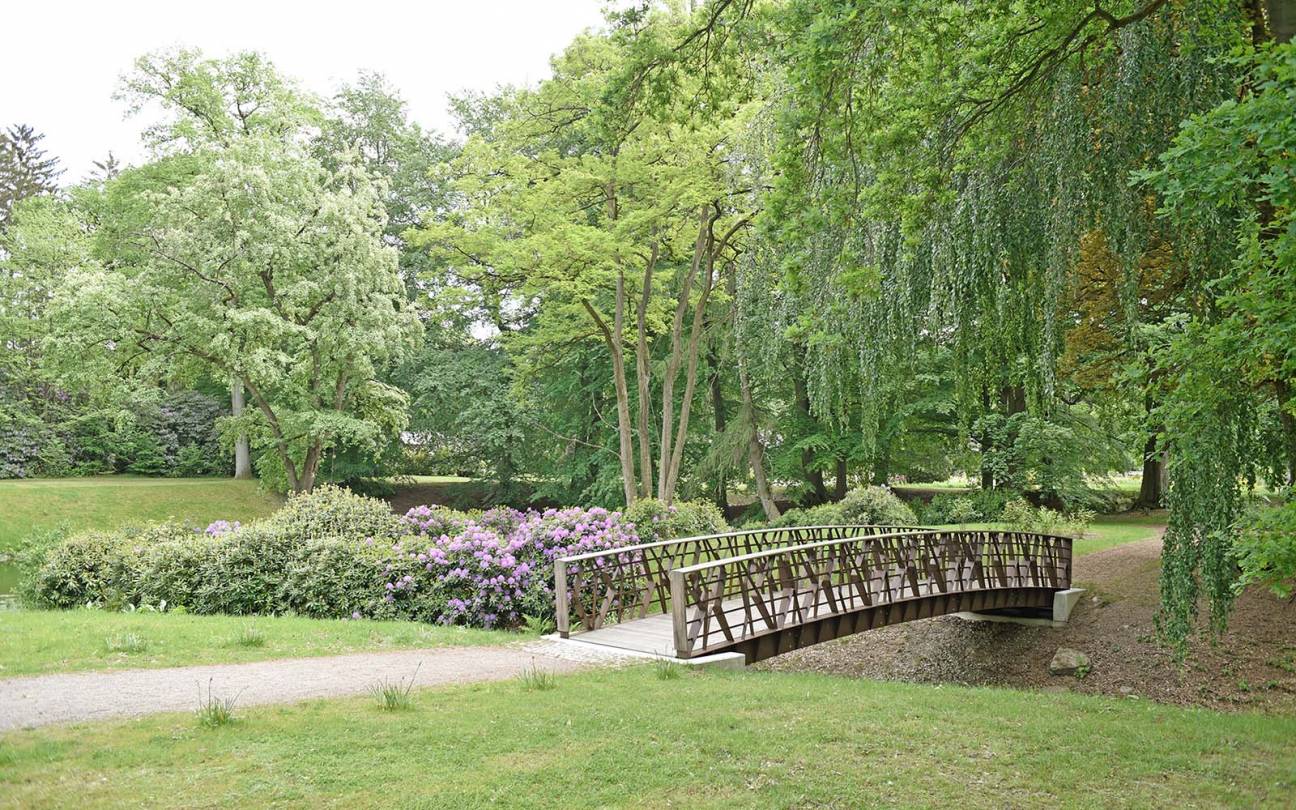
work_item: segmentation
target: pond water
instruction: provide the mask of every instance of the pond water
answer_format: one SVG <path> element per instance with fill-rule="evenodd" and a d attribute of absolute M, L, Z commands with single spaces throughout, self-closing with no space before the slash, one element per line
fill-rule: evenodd
<path fill-rule="evenodd" d="M 19 571 L 17 566 L 9 563 L 0 563 L 0 610 L 13 608 L 17 606 L 16 599 L 16 593 L 19 577 Z"/>

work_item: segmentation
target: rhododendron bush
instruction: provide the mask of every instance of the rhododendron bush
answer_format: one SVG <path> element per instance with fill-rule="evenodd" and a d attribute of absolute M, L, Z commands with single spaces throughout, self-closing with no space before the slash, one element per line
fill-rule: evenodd
<path fill-rule="evenodd" d="M 100 533 L 86 540 L 73 538 L 51 551 L 27 590 L 43 606 L 68 607 L 86 604 L 183 607 L 193 613 L 295 613 L 319 617 L 405 619 L 486 627 L 516 627 L 528 617 L 551 618 L 554 612 L 553 565 L 555 557 L 621 547 L 639 542 L 634 526 L 619 513 L 599 508 L 526 511 L 503 508 L 469 514 L 435 506 L 418 506 L 389 521 L 377 508 L 380 503 L 334 488 L 324 488 L 315 494 L 295 497 L 285 512 L 244 526 L 222 520 L 197 530 L 174 526 L 143 532 L 128 530 L 111 537 Z"/>
<path fill-rule="evenodd" d="M 474 518 L 462 518 L 448 511 L 416 506 L 405 515 L 414 536 L 393 544 L 393 560 L 386 564 L 385 602 L 398 614 L 420 619 L 487 627 L 516 626 L 524 616 L 549 617 L 553 616 L 553 562 L 556 557 L 620 547 L 638 542 L 633 525 L 623 521 L 621 514 L 598 508 L 586 510 L 575 508 L 522 512 L 508 508 L 492 509 Z"/>

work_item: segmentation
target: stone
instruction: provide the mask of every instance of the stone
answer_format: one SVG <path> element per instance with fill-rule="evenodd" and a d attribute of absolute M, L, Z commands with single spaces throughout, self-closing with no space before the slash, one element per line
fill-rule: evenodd
<path fill-rule="evenodd" d="M 1090 659 L 1085 653 L 1071 648 L 1059 647 L 1049 664 L 1050 673 L 1056 675 L 1072 675 L 1082 668 L 1088 669 L 1090 665 Z"/>

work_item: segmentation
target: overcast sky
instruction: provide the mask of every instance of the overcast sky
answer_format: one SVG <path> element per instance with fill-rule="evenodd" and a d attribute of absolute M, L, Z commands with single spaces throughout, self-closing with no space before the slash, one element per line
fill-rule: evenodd
<path fill-rule="evenodd" d="M 110 149 L 127 164 L 141 159 L 140 119 L 123 120 L 124 106 L 111 98 L 119 78 L 142 53 L 175 46 L 198 47 L 211 56 L 250 48 L 267 53 L 279 69 L 324 96 L 365 68 L 384 73 L 408 101 L 412 118 L 427 126 L 449 132 L 445 94 L 469 88 L 485 91 L 503 83 L 532 83 L 548 75 L 548 59 L 583 29 L 602 24 L 602 0 L 427 0 L 405 3 L 370 0 L 122 0 L 87 2 L 40 0 L 9 3 L 0 15 L 6 31 L 0 57 L 4 77 L 0 82 L 0 126 L 23 122 L 46 134 L 46 152 L 58 157 L 66 171 L 61 180 L 65 184 L 80 180 Z"/>

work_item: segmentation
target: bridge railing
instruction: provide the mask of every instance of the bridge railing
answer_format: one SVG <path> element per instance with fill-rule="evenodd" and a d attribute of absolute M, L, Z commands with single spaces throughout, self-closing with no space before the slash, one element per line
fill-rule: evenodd
<path fill-rule="evenodd" d="M 721 559 L 732 558 L 781 547 L 878 534 L 923 530 L 918 527 L 819 526 L 757 529 L 652 542 L 559 558 L 555 562 L 556 625 L 560 636 L 567 637 L 571 631 L 573 618 L 579 630 L 595 630 L 607 625 L 653 614 L 670 612 L 670 572 L 675 569 Z"/>
<path fill-rule="evenodd" d="M 1023 532 L 990 530 L 926 530 L 879 533 L 784 546 L 672 568 L 668 574 L 675 651 L 681 658 L 702 655 L 763 635 L 882 605 L 948 594 L 1011 589 L 1064 589 L 1070 587 L 1072 538 Z"/>

